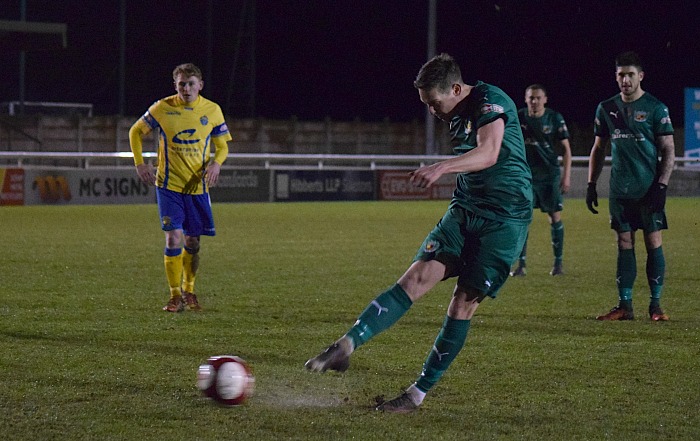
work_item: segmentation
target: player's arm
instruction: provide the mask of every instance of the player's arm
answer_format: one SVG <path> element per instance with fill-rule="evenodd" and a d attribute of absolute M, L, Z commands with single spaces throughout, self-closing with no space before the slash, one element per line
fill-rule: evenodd
<path fill-rule="evenodd" d="M 595 136 L 593 147 L 592 147 L 589 159 L 588 178 L 588 183 L 596 183 L 603 169 L 605 160 L 605 154 L 607 139 L 602 138 L 599 136 Z"/>
<path fill-rule="evenodd" d="M 569 139 L 560 139 L 560 143 L 563 151 L 562 153 L 562 157 L 563 173 L 561 177 L 560 185 L 560 189 L 562 193 L 567 193 L 570 188 L 571 167 L 572 161 L 572 157 L 570 144 Z"/>
<path fill-rule="evenodd" d="M 675 158 L 675 149 L 672 135 L 664 135 L 656 137 L 656 144 L 661 156 L 661 160 L 657 167 L 657 181 L 651 185 L 645 197 L 648 203 L 649 209 L 653 212 L 661 212 L 665 207 L 667 187 L 674 166 Z"/>
<path fill-rule="evenodd" d="M 658 182 L 667 186 L 674 167 L 675 159 L 675 147 L 673 137 L 672 135 L 664 135 L 657 137 L 656 141 L 657 149 L 660 151 L 661 159 L 658 170 L 658 174 L 659 176 L 657 182 Z"/>
<path fill-rule="evenodd" d="M 143 143 L 142 138 L 151 132 L 150 128 L 141 118 L 132 125 L 129 131 L 129 137 L 130 147 L 133 154 L 137 173 L 141 181 L 148 185 L 153 185 L 155 182 L 155 177 L 151 165 L 144 162 L 143 155 Z"/>
<path fill-rule="evenodd" d="M 211 138 L 215 148 L 214 158 L 209 162 L 205 171 L 205 178 L 208 186 L 215 186 L 218 180 L 220 173 L 221 166 L 226 159 L 229 152 L 227 141 L 224 136 Z"/>
<path fill-rule="evenodd" d="M 603 169 L 605 158 L 605 154 L 607 139 L 596 135 L 589 159 L 588 182 L 585 201 L 588 208 L 593 214 L 598 214 L 598 212 L 594 207 L 598 207 L 598 199 L 596 185 L 598 179 Z"/>
<path fill-rule="evenodd" d="M 422 167 L 411 173 L 410 181 L 415 185 L 422 188 L 431 186 L 435 182 L 444 174 L 474 172 L 486 169 L 494 165 L 497 161 L 504 135 L 505 125 L 503 118 L 499 118 L 487 124 L 480 127 L 477 132 L 477 147 L 461 155 L 430 165 Z"/>

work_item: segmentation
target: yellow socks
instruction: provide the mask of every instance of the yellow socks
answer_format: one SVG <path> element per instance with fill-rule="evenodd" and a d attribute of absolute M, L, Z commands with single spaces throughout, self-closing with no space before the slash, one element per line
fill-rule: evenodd
<path fill-rule="evenodd" d="M 185 252 L 182 254 L 183 274 L 183 290 L 190 293 L 194 293 L 194 287 L 196 274 L 199 264 L 199 253 L 198 255 L 199 248 L 193 249 L 188 247 L 184 247 Z"/>
<path fill-rule="evenodd" d="M 181 286 L 183 274 L 183 254 L 181 248 L 175 249 L 170 249 L 166 248 L 164 254 L 164 263 L 166 276 L 170 290 L 170 297 L 173 298 L 181 296 Z"/>

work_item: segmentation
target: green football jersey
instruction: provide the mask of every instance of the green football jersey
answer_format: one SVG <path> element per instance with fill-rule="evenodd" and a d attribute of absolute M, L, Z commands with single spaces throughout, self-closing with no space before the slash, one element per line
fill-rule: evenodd
<path fill-rule="evenodd" d="M 463 154 L 477 147 L 477 132 L 480 127 L 492 122 L 499 118 L 503 119 L 505 126 L 504 136 L 496 164 L 483 170 L 470 173 L 461 173 L 457 175 L 457 186 L 450 206 L 459 206 L 486 218 L 514 224 L 528 224 L 532 217 L 532 181 L 530 169 L 526 162 L 524 142 L 515 104 L 500 88 L 479 81 L 460 105 L 462 109 L 450 121 L 450 133 L 453 149 L 456 154 Z"/>
<path fill-rule="evenodd" d="M 558 186 L 560 178 L 559 156 L 555 148 L 560 140 L 569 138 L 568 129 L 562 115 L 550 108 L 544 108 L 544 114 L 540 117 L 528 116 L 528 108 L 523 108 L 518 111 L 520 123 L 524 138 L 526 150 L 526 158 L 531 170 L 534 182 L 553 182 Z"/>
<path fill-rule="evenodd" d="M 594 134 L 602 138 L 610 138 L 612 147 L 611 151 L 612 161 L 610 184 L 610 197 L 625 199 L 638 199 L 644 196 L 656 177 L 659 153 L 655 143 L 656 136 L 673 135 L 673 128 L 667 106 L 651 95 L 645 92 L 638 100 L 630 103 L 623 102 L 619 94 L 598 104 L 594 126 Z"/>

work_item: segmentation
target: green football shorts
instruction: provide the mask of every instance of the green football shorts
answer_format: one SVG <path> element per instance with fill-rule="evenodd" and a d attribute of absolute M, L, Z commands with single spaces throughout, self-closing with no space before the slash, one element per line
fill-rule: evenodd
<path fill-rule="evenodd" d="M 610 198 L 609 202 L 610 222 L 611 228 L 617 232 L 627 232 L 636 231 L 640 229 L 647 233 L 668 229 L 666 216 L 664 211 L 653 213 L 648 209 L 648 202 L 644 199 L 626 199 Z"/>
<path fill-rule="evenodd" d="M 533 208 L 538 208 L 545 213 L 551 213 L 563 211 L 563 198 L 559 186 L 559 179 L 555 182 L 552 181 L 539 183 L 533 181 Z"/>
<path fill-rule="evenodd" d="M 446 265 L 446 278 L 458 277 L 457 283 L 460 287 L 476 289 L 485 296 L 496 297 L 499 290 L 508 278 L 511 265 L 517 259 L 527 237 L 528 225 L 510 224 L 485 218 L 458 207 L 451 207 L 425 239 L 413 260 L 436 260 Z"/>

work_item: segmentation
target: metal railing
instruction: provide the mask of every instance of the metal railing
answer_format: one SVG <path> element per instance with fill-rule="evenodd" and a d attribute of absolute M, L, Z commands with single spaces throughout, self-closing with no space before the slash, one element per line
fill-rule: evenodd
<path fill-rule="evenodd" d="M 408 168 L 432 163 L 454 157 L 450 155 L 361 155 L 339 154 L 292 154 L 270 153 L 230 153 L 225 167 L 244 166 L 268 169 L 298 168 L 325 169 L 344 168 L 379 169 Z M 39 160 L 69 161 L 76 163 L 71 167 L 84 168 L 127 166 L 132 166 L 133 154 L 130 152 L 44 152 L 22 151 L 0 151 L 0 165 L 23 167 L 45 167 L 53 164 L 32 164 L 32 161 Z M 685 164 L 700 163 L 700 158 L 676 157 L 676 164 Z M 575 156 L 571 158 L 574 164 L 588 164 L 589 156 Z M 151 159 L 158 157 L 156 152 L 143 152 L 144 158 Z M 610 163 L 611 157 L 607 156 L 606 163 Z M 105 164 L 105 160 L 111 162 Z"/>

